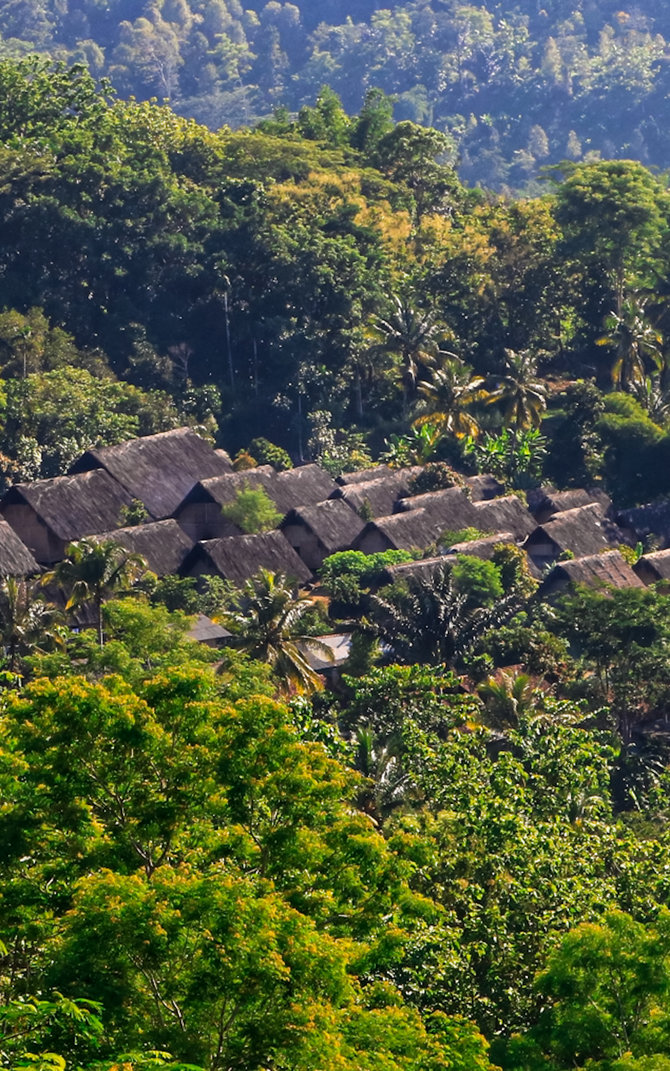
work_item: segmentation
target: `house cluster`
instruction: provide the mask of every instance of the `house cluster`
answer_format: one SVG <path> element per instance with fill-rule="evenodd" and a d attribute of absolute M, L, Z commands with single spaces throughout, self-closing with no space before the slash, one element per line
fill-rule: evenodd
<path fill-rule="evenodd" d="M 447 533 L 476 528 L 480 538 L 442 547 L 442 554 L 389 568 L 389 579 L 428 573 L 449 556 L 467 554 L 489 559 L 497 542 L 511 542 L 523 547 L 546 595 L 575 582 L 592 586 L 632 587 L 670 579 L 670 549 L 656 549 L 631 566 L 619 549 L 651 535 L 658 546 L 670 548 L 670 504 L 641 507 L 615 515 L 610 500 L 601 491 L 541 489 L 529 494 L 527 507 L 516 495 L 508 495 L 491 475 L 466 478 L 463 487 L 412 495 L 411 481 L 419 469 L 392 470 L 382 466 L 333 478 L 315 463 L 278 473 L 270 465 L 235 473 L 226 452 L 214 449 L 189 428 L 182 428 L 83 453 L 66 476 L 12 486 L 0 501 L 0 574 L 29 577 L 63 559 L 68 543 L 86 537 L 115 540 L 131 552 L 141 554 L 158 577 L 174 574 L 185 576 L 217 575 L 240 585 L 262 567 L 292 576 L 301 586 L 313 581 L 326 556 L 349 549 L 370 553 L 392 549 L 431 551 Z M 274 531 L 245 536 L 221 509 L 234 501 L 240 489 L 250 486 L 263 488 L 282 517 Z M 128 513 L 141 509 L 142 523 L 128 526 Z"/>

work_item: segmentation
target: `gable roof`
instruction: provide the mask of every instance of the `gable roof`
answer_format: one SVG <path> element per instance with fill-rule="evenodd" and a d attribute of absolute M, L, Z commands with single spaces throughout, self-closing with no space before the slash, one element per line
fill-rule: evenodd
<path fill-rule="evenodd" d="M 188 572 L 202 558 L 223 577 L 236 584 L 242 584 L 256 574 L 260 568 L 283 573 L 300 583 L 311 581 L 312 573 L 280 532 L 275 530 L 265 533 L 229 537 L 203 541 L 197 544 L 184 560 L 181 572 Z"/>
<path fill-rule="evenodd" d="M 470 491 L 471 501 L 475 502 L 491 500 L 504 494 L 504 485 L 491 474 L 480 474 L 465 479 L 465 485 Z"/>
<path fill-rule="evenodd" d="M 284 513 L 297 506 L 312 505 L 327 499 L 336 491 L 337 485 L 331 476 L 317 464 L 308 464 L 284 471 L 276 474 L 271 494 L 279 509 Z"/>
<path fill-rule="evenodd" d="M 492 558 L 495 547 L 502 543 L 515 543 L 515 539 L 513 533 L 509 532 L 500 532 L 493 535 L 478 539 L 458 543 L 451 545 L 448 549 L 448 553 L 454 555 L 460 554 L 465 555 L 472 556 L 488 560 Z"/>
<path fill-rule="evenodd" d="M 29 550 L 7 522 L 0 518 L 0 576 L 17 576 L 22 577 L 34 575 L 40 572 L 40 567 Z"/>
<path fill-rule="evenodd" d="M 665 580 L 670 580 L 670 549 L 666 549 L 658 551 L 651 552 L 640 557 L 638 561 L 633 565 L 633 569 L 638 576 L 642 579 L 646 576 L 653 576 L 656 581 Z"/>
<path fill-rule="evenodd" d="M 612 505 L 611 500 L 604 491 L 598 489 L 590 490 L 582 488 L 576 488 L 560 491 L 556 491 L 552 488 L 547 487 L 528 494 L 529 508 L 538 521 L 542 523 L 553 515 L 571 509 L 591 504 L 596 504 L 600 506 L 603 513 L 607 514 L 611 509 Z"/>
<path fill-rule="evenodd" d="M 377 479 L 353 484 L 338 488 L 333 492 L 333 497 L 340 497 L 356 512 L 360 515 L 362 510 L 369 509 L 372 517 L 392 515 L 396 501 L 409 492 L 409 482 L 415 470 L 409 469 L 396 471 Z"/>
<path fill-rule="evenodd" d="M 472 527 L 481 528 L 475 506 L 461 488 L 456 487 L 404 498 L 397 503 L 396 510 L 402 512 L 422 511 L 433 519 L 437 529 L 455 531 Z"/>
<path fill-rule="evenodd" d="M 442 570 L 453 565 L 454 559 L 444 555 L 440 555 L 415 561 L 393 564 L 386 567 L 381 574 L 381 583 L 386 584 L 411 578 L 419 579 L 432 578 L 438 570 Z"/>
<path fill-rule="evenodd" d="M 656 537 L 662 547 L 670 547 L 670 498 L 661 500 L 618 512 L 616 516 L 617 523 L 634 532 L 636 538 L 642 540 L 650 536 Z"/>
<path fill-rule="evenodd" d="M 107 532 L 95 537 L 99 541 L 111 540 L 119 544 L 132 554 L 139 554 L 145 559 L 150 570 L 160 577 L 177 572 L 184 559 L 193 546 L 193 542 L 173 519 L 138 525 Z"/>
<path fill-rule="evenodd" d="M 173 512 L 193 486 L 200 480 L 231 471 L 230 463 L 190 428 L 183 427 L 149 436 L 135 439 L 117 445 L 91 449 L 85 452 L 72 467 L 70 471 L 76 473 L 96 468 L 105 469 L 135 498 L 143 502 L 150 514 L 157 519 L 165 518 Z"/>
<path fill-rule="evenodd" d="M 644 587 L 642 582 L 617 549 L 605 552 L 559 563 L 550 571 L 539 590 L 540 596 L 555 588 L 571 584 L 578 584 L 594 588 L 612 588 Z"/>
<path fill-rule="evenodd" d="M 328 554 L 349 548 L 364 527 L 364 521 L 341 499 L 329 499 L 323 502 L 309 506 L 300 506 L 290 510 L 279 527 L 282 528 L 297 524 L 307 527 L 319 541 Z"/>
<path fill-rule="evenodd" d="M 275 476 L 274 470 L 269 464 L 243 471 L 227 473 L 200 480 L 193 485 L 173 512 L 177 513 L 181 507 L 193 502 L 212 502 L 221 506 L 231 504 L 235 499 L 239 491 L 247 487 L 261 488 L 271 496 L 271 490 Z"/>
<path fill-rule="evenodd" d="M 353 543 L 352 549 L 358 549 L 363 543 L 366 537 L 376 533 L 385 541 L 390 549 L 401 549 L 408 550 L 415 548 L 424 549 L 436 540 L 445 526 L 425 509 L 413 509 L 408 511 L 397 513 L 368 522 Z"/>
<path fill-rule="evenodd" d="M 8 490 L 0 503 L 0 514 L 8 506 L 23 503 L 29 505 L 58 538 L 67 542 L 76 540 L 85 536 L 107 532 L 120 526 L 122 510 L 133 502 L 133 496 L 103 469 L 97 469 L 77 474 L 15 485 Z"/>
<path fill-rule="evenodd" d="M 582 558 L 597 553 L 606 547 L 615 545 L 624 541 L 624 534 L 603 513 L 599 505 L 595 503 L 563 511 L 554 515 L 542 525 L 535 529 L 526 542 L 526 549 L 531 553 L 534 546 L 549 542 L 553 543 L 559 552 L 572 551 L 576 558 Z"/>
<path fill-rule="evenodd" d="M 493 500 L 474 503 L 475 519 L 474 526 L 480 530 L 495 533 L 505 531 L 511 532 L 517 541 L 525 539 L 536 527 L 536 521 L 516 495 L 507 495 Z"/>
<path fill-rule="evenodd" d="M 376 479 L 385 477 L 396 471 L 384 464 L 380 464 L 363 470 L 359 470 L 342 474 L 336 478 L 337 484 L 344 486 L 365 482 Z"/>

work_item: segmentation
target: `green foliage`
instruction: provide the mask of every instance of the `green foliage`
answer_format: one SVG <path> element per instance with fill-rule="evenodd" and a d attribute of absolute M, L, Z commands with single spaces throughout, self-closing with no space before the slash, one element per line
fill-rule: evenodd
<path fill-rule="evenodd" d="M 479 472 L 492 474 L 511 489 L 523 489 L 536 485 L 540 478 L 546 451 L 546 441 L 536 428 L 531 427 L 526 430 L 506 427 L 498 435 L 486 434 L 480 439 L 467 441 L 465 452 L 473 456 Z"/>
<path fill-rule="evenodd" d="M 258 465 L 270 465 L 274 467 L 276 471 L 285 471 L 292 468 L 293 464 L 286 450 L 270 442 L 262 437 L 254 439 L 249 445 L 248 450 L 249 455 L 254 458 Z"/>
<path fill-rule="evenodd" d="M 270 530 L 276 527 L 282 515 L 264 488 L 247 485 L 237 491 L 234 501 L 222 507 L 222 515 L 246 534 L 255 534 Z"/>
<path fill-rule="evenodd" d="M 455 486 L 464 487 L 464 478 L 445 462 L 437 462 L 428 462 L 419 473 L 411 477 L 409 488 L 411 494 L 416 495 L 450 488 Z"/>
<path fill-rule="evenodd" d="M 459 555 L 452 569 L 453 580 L 457 591 L 465 596 L 467 601 L 471 606 L 490 608 L 503 596 L 503 588 L 500 569 L 494 562 L 467 555 Z"/>

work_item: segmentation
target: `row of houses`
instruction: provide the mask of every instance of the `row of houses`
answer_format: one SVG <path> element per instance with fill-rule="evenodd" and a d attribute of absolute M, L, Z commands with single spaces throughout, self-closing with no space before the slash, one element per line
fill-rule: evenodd
<path fill-rule="evenodd" d="M 334 478 L 314 463 L 278 473 L 270 465 L 235 473 L 226 452 L 214 449 L 188 427 L 85 452 L 65 476 L 11 486 L 0 502 L 0 574 L 30 576 L 63 559 L 68 543 L 86 537 L 113 539 L 144 558 L 157 576 L 216 574 L 239 584 L 263 567 L 289 574 L 302 586 L 313 581 L 326 556 L 349 548 L 367 553 L 396 549 L 427 551 L 441 544 L 434 556 L 389 570 L 389 579 L 428 571 L 444 561 L 444 553 L 490 557 L 497 542 L 511 542 L 525 548 L 530 566 L 547 593 L 573 582 L 624 587 L 670 579 L 670 549 L 658 549 L 631 567 L 618 548 L 655 535 L 661 548 L 670 546 L 670 506 L 643 507 L 614 516 L 610 500 L 601 491 L 541 489 L 529 494 L 527 505 L 516 495 L 505 495 L 502 487 L 491 475 L 466 478 L 461 487 L 413 495 L 412 480 L 422 469 L 391 470 L 383 466 Z M 259 535 L 245 535 L 222 511 L 246 487 L 262 488 L 274 503 L 280 520 L 275 530 Z M 458 533 L 473 528 L 478 538 L 459 543 Z M 128 514 L 139 510 L 144 523 L 127 525 Z"/>

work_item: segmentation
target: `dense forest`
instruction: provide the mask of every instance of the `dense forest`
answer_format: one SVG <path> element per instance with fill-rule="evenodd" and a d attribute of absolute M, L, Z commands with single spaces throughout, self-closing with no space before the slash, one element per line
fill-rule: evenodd
<path fill-rule="evenodd" d="M 663 587 L 573 591 L 545 601 L 518 545 L 502 544 L 489 562 L 469 559 L 423 583 L 379 585 L 389 558 L 333 556 L 324 563 L 317 592 L 297 595 L 286 579 L 263 572 L 242 589 L 153 576 L 111 544 L 79 544 L 37 585 L 7 576 L 0 590 L 0 1067 L 43 1071 L 184 1068 L 230 1071 L 664 1071 L 670 1067 L 669 784 L 670 606 Z M 293 116 L 281 111 L 250 129 L 212 131 L 166 106 L 116 98 L 85 69 L 33 58 L 0 62 L 0 464 L 3 486 L 64 474 L 85 449 L 190 424 L 244 468 L 269 461 L 279 469 L 313 458 L 335 475 L 385 460 L 392 470 L 412 467 L 419 492 L 489 472 L 524 502 L 538 485 L 594 486 L 625 507 L 670 493 L 670 409 L 667 314 L 670 202 L 665 177 L 632 160 L 566 162 L 537 196 L 517 200 L 466 187 L 445 159 L 449 134 L 394 116 L 387 96 L 371 89 L 347 111 L 329 89 Z M 46 47 L 58 34 L 73 43 L 136 12 L 93 5 L 75 30 L 65 11 L 3 4 L 6 36 Z M 339 691 L 324 691 L 298 650 L 347 622 L 353 641 Z M 215 652 L 188 639 L 192 615 L 201 612 L 226 623 L 231 647 Z M 571 14 L 549 4 L 528 19 L 558 26 Z M 100 612 L 100 629 L 81 628 L 75 613 L 88 604 Z M 615 34 L 646 33 L 642 14 Z M 597 38 L 595 6 L 583 18 Z"/>
<path fill-rule="evenodd" d="M 373 0 L 328 0 L 317 4 L 224 0 L 42 0 L 10 0 L 0 10 L 0 48 L 6 57 L 36 52 L 87 64 L 96 77 L 106 76 L 122 97 L 167 99 L 176 111 L 213 128 L 247 126 L 283 107 L 292 112 L 313 104 L 323 85 L 338 93 L 349 115 L 359 111 L 367 91 L 376 87 L 393 98 L 395 117 L 435 127 L 446 135 L 446 152 L 460 163 L 460 175 L 467 181 L 493 188 L 527 188 L 543 166 L 562 161 L 630 156 L 660 167 L 670 166 L 670 143 L 662 118 L 670 90 L 668 75 L 670 15 L 661 0 L 640 0 L 631 8 L 606 0 L 461 3 L 456 0 L 420 0 L 384 6 Z"/>

